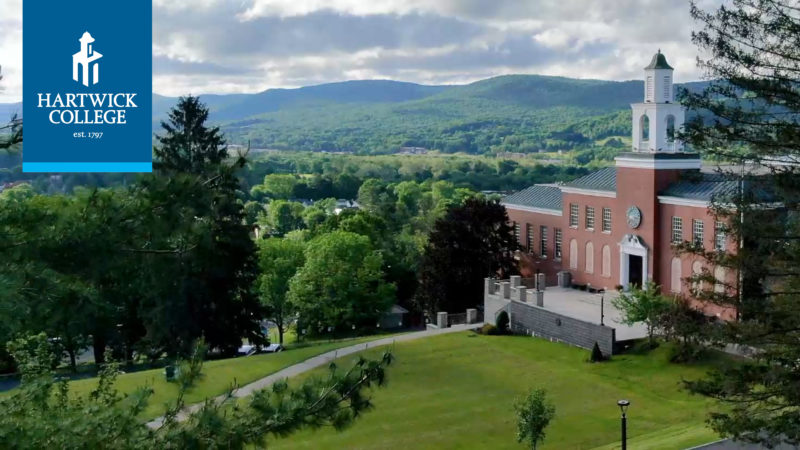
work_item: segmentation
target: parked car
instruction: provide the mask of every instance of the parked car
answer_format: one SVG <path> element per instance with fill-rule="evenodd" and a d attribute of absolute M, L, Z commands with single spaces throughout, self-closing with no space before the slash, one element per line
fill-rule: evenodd
<path fill-rule="evenodd" d="M 269 353 L 275 353 L 283 351 L 285 349 L 282 345 L 278 344 L 270 344 L 270 345 L 264 348 L 264 352 Z"/>
<path fill-rule="evenodd" d="M 237 351 L 237 355 L 240 356 L 249 356 L 257 353 L 258 349 L 256 345 L 245 344 L 240 347 Z"/>

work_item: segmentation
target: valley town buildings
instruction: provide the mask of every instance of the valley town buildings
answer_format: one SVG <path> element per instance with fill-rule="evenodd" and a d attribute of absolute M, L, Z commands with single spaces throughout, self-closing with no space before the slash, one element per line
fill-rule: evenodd
<path fill-rule="evenodd" d="M 555 284 L 558 272 L 569 271 L 573 283 L 606 289 L 625 288 L 633 284 L 641 285 L 650 280 L 660 285 L 663 291 L 688 294 L 689 288 L 684 278 L 702 270 L 704 262 L 695 256 L 677 254 L 670 245 L 685 241 L 700 243 L 708 250 L 730 248 L 733 243 L 725 236 L 723 224 L 716 220 L 709 208 L 712 197 L 737 191 L 738 181 L 715 174 L 702 172 L 700 155 L 685 150 L 676 133 L 684 123 L 684 108 L 674 101 L 673 70 L 659 51 L 645 69 L 644 102 L 633 104 L 632 150 L 617 157 L 615 167 L 605 168 L 568 183 L 556 185 L 535 185 L 505 197 L 502 202 L 506 207 L 520 244 L 531 256 L 522 258 L 523 274 L 545 273 L 549 284 Z M 733 312 L 706 305 L 705 312 L 729 319 Z M 729 276 L 723 267 L 712 270 L 718 280 Z"/>

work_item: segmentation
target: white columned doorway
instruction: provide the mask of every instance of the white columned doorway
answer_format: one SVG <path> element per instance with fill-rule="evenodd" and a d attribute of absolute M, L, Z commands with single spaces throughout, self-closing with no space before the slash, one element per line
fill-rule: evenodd
<path fill-rule="evenodd" d="M 631 234 L 626 234 L 620 243 L 620 284 L 624 290 L 628 290 L 631 283 L 638 284 L 642 287 L 648 280 L 648 262 L 649 252 L 647 247 L 639 236 Z"/>

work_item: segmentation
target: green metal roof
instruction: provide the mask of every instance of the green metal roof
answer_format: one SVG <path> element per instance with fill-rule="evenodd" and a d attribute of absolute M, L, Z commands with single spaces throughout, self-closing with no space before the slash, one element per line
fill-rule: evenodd
<path fill-rule="evenodd" d="M 649 65 L 644 70 L 653 69 L 664 69 L 675 70 L 667 62 L 665 56 L 661 53 L 659 48 L 657 53 L 653 57 Z"/>
<path fill-rule="evenodd" d="M 712 174 L 707 173 L 695 174 L 689 175 L 670 185 L 663 191 L 659 195 L 676 197 L 709 202 L 714 201 L 732 201 L 739 194 L 740 180 L 734 175 L 716 173 Z M 745 190 L 758 202 L 772 202 L 777 199 L 773 188 L 764 179 L 756 178 L 745 179 L 744 186 Z"/>
<path fill-rule="evenodd" d="M 617 188 L 616 177 L 616 167 L 608 167 L 591 173 L 582 177 L 567 183 L 563 186 L 574 188 L 603 191 L 616 192 Z"/>
<path fill-rule="evenodd" d="M 559 187 L 551 185 L 535 185 L 520 191 L 516 192 L 507 196 L 502 199 L 503 204 L 513 205 L 553 210 L 562 211 L 562 195 Z"/>

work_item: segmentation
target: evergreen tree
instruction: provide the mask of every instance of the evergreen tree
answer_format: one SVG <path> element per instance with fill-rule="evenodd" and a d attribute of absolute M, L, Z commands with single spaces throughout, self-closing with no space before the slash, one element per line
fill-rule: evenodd
<path fill-rule="evenodd" d="M 139 187 L 141 196 L 150 206 L 153 220 L 161 223 L 162 234 L 152 238 L 173 251 L 151 256 L 160 264 L 153 265 L 150 272 L 157 286 L 157 294 L 148 296 L 147 312 L 148 338 L 174 352 L 186 352 L 193 341 L 202 336 L 210 346 L 231 352 L 240 346 L 242 337 L 259 338 L 257 322 L 260 312 L 252 287 L 257 275 L 255 247 L 246 224 L 243 206 L 236 196 L 239 183 L 235 172 L 246 164 L 242 156 L 232 160 L 227 158 L 225 142 L 218 129 L 205 127 L 209 110 L 196 97 L 184 97 L 169 114 L 169 122 L 161 123 L 165 132 L 155 150 L 157 175 L 141 180 Z"/>
<path fill-rule="evenodd" d="M 227 158 L 227 150 L 224 139 L 218 127 L 209 128 L 205 125 L 209 115 L 209 109 L 202 103 L 198 97 L 189 96 L 180 98 L 177 104 L 168 114 L 168 120 L 160 122 L 165 134 L 156 138 L 161 145 L 154 148 L 155 161 L 153 166 L 156 170 L 168 173 L 185 173 L 204 174 L 208 172 L 208 167 L 220 165 Z"/>
<path fill-rule="evenodd" d="M 800 195 L 799 167 L 795 164 L 781 164 L 800 157 L 800 12 L 794 0 L 733 0 L 712 11 L 705 11 L 693 3 L 691 13 L 703 28 L 693 34 L 693 40 L 708 57 L 699 61 L 712 83 L 701 93 L 684 95 L 684 100 L 697 117 L 687 124 L 685 139 L 709 157 L 738 164 L 737 170 L 726 175 L 738 181 L 737 188 L 714 199 L 714 211 L 722 225 L 723 245 L 712 253 L 685 243 L 679 250 L 699 255 L 706 260 L 705 270 L 689 279 L 696 297 L 724 306 L 735 312 L 735 320 L 718 327 L 720 343 L 756 349 L 751 358 L 736 366 L 718 370 L 705 379 L 688 384 L 692 390 L 722 400 L 723 407 L 711 414 L 710 425 L 723 435 L 769 445 L 781 440 L 800 444 L 800 415 L 796 382 L 800 375 L 800 306 L 800 246 L 800 229 L 796 221 Z M 769 172 L 760 178 L 748 168 Z"/>
<path fill-rule="evenodd" d="M 21 386 L 0 399 L 0 433 L 3 449 L 38 449 L 47 448 L 70 449 L 230 449 L 267 448 L 268 439 L 287 436 L 302 430 L 331 426 L 341 431 L 374 406 L 367 395 L 367 389 L 384 384 L 387 366 L 392 362 L 392 354 L 386 353 L 378 360 L 359 359 L 346 371 L 331 363 L 326 376 L 308 378 L 295 385 L 283 380 L 237 401 L 231 396 L 221 403 L 208 401 L 198 410 L 181 417 L 184 395 L 202 373 L 203 351 L 197 346 L 182 364 L 177 396 L 168 403 L 163 425 L 153 430 L 139 417 L 145 410 L 153 390 L 144 386 L 129 394 L 119 394 L 115 386 L 120 370 L 116 363 L 105 364 L 99 375 L 97 387 L 89 393 L 73 393 L 67 380 L 56 381 L 51 368 L 53 357 L 52 349 L 45 334 L 15 340 L 9 344 L 23 374 Z"/>

